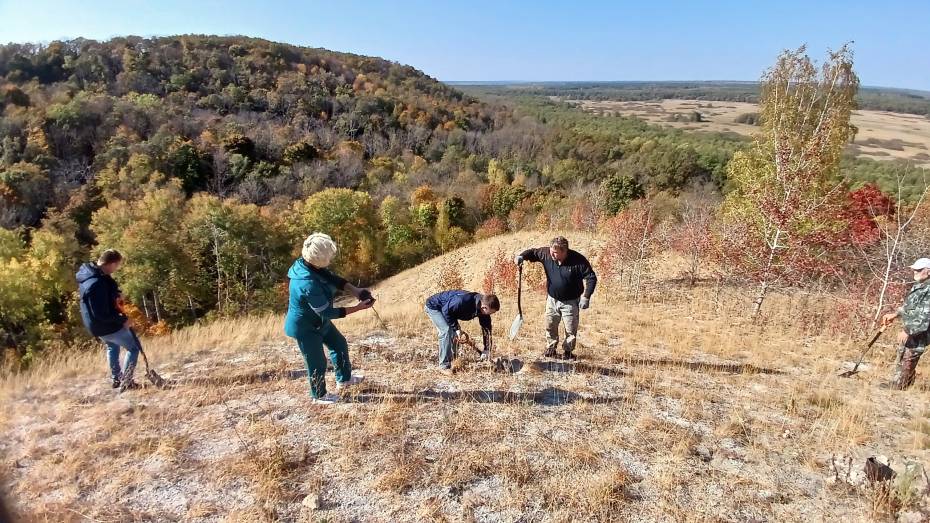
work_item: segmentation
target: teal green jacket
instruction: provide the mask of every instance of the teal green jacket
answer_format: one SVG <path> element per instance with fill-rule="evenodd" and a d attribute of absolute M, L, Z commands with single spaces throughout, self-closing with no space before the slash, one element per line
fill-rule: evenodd
<path fill-rule="evenodd" d="M 317 269 L 305 262 L 302 258 L 298 258 L 288 271 L 289 283 L 289 300 L 284 329 L 287 335 L 294 338 L 317 332 L 330 323 L 332 319 L 341 318 L 346 315 L 345 308 L 335 307 L 333 302 L 336 292 L 345 286 L 346 280 L 325 269 Z"/>

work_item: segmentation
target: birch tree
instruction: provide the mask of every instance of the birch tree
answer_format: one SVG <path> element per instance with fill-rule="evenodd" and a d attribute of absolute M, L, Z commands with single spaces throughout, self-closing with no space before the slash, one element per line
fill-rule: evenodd
<path fill-rule="evenodd" d="M 794 51 L 785 51 L 762 77 L 760 111 L 761 127 L 747 150 L 736 153 L 728 165 L 728 176 L 733 188 L 724 202 L 723 215 L 734 226 L 729 229 L 735 237 L 723 238 L 725 255 L 739 272 L 756 283 L 757 289 L 752 305 L 752 317 L 758 316 L 768 292 L 774 285 L 795 282 L 812 273 L 829 272 L 830 239 L 838 226 L 833 212 L 840 203 L 839 161 L 844 147 L 854 136 L 856 130 L 850 123 L 859 81 L 853 70 L 852 52 L 847 45 L 829 54 L 828 59 L 818 68 L 805 53 L 803 46 Z"/>

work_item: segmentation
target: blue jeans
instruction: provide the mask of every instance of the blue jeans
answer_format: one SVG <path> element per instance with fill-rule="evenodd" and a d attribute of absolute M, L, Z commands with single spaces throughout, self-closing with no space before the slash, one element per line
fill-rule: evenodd
<path fill-rule="evenodd" d="M 327 391 L 325 382 L 326 360 L 323 350 L 324 345 L 329 349 L 330 359 L 333 364 L 335 377 L 338 383 L 348 382 L 351 378 L 351 363 L 349 357 L 348 345 L 345 338 L 332 323 L 326 323 L 321 330 L 305 333 L 296 338 L 297 343 L 306 365 L 312 398 L 320 398 L 326 395 Z"/>
<path fill-rule="evenodd" d="M 113 380 L 124 378 L 131 378 L 141 349 L 141 344 L 135 334 L 131 329 L 125 327 L 116 332 L 105 336 L 100 336 L 100 338 L 107 346 L 108 360 Z M 121 372 L 119 359 L 121 346 L 127 350 L 127 355 L 125 360 L 125 364 Z"/>
<path fill-rule="evenodd" d="M 446 369 L 450 368 L 454 355 L 453 340 L 454 334 L 445 319 L 441 311 L 431 309 L 427 306 L 425 311 L 437 329 L 439 336 L 439 366 Z"/>

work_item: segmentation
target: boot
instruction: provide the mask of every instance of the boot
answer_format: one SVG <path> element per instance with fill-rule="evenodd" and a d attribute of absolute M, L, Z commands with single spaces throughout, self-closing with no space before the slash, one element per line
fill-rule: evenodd
<path fill-rule="evenodd" d="M 119 392 L 124 392 L 128 390 L 133 390 L 140 389 L 142 385 L 140 385 L 131 378 L 126 379 L 124 378 L 119 388 Z"/>
<path fill-rule="evenodd" d="M 133 378 L 134 370 L 134 366 L 128 366 L 123 372 L 120 378 L 119 392 L 123 392 L 127 390 L 132 390 L 142 388 L 139 384 L 135 382 Z"/>
<path fill-rule="evenodd" d="M 573 361 L 577 359 L 577 357 L 572 353 L 574 352 L 566 350 L 560 359 L 566 360 L 569 361 Z"/>
<path fill-rule="evenodd" d="M 898 390 L 905 390 L 913 384 L 916 374 L 916 366 L 920 356 L 916 354 L 910 348 L 906 348 L 902 356 L 896 373 L 894 386 Z"/>

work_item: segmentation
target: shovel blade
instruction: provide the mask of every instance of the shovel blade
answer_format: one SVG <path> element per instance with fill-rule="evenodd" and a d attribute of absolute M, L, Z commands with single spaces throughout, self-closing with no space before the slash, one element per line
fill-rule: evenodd
<path fill-rule="evenodd" d="M 167 384 L 166 380 L 159 375 L 153 370 L 147 370 L 146 375 L 147 379 L 155 386 L 160 388 L 164 388 Z"/>
<path fill-rule="evenodd" d="M 509 336 L 510 340 L 514 340 L 518 334 L 521 327 L 523 323 L 523 319 L 522 315 L 518 314 L 515 318 L 512 324 L 510 329 Z"/>

